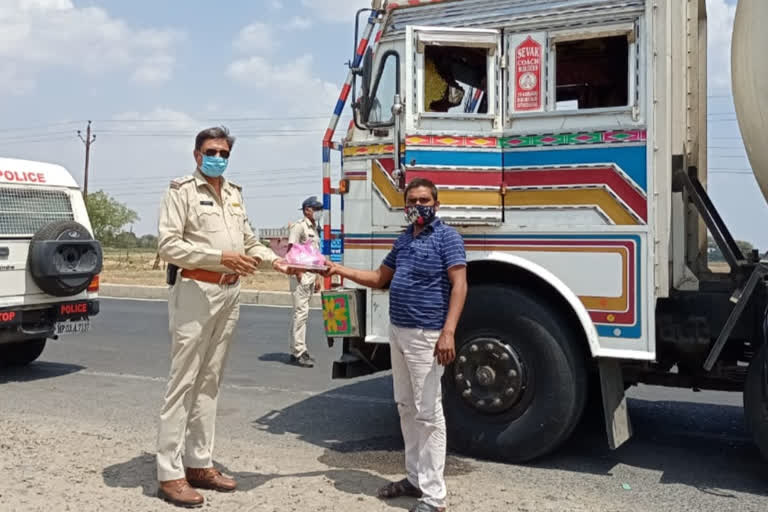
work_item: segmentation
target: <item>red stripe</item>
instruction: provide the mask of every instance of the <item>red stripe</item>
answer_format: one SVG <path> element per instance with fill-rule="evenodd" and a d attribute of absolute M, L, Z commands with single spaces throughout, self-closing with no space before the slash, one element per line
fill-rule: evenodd
<path fill-rule="evenodd" d="M 426 178 L 438 185 L 457 186 L 494 186 L 499 187 L 502 182 L 502 171 L 480 172 L 454 171 L 434 171 L 418 169 L 411 169 L 406 172 L 406 182 L 410 182 L 413 178 Z"/>
<path fill-rule="evenodd" d="M 330 177 L 327 177 L 323 178 L 323 193 L 326 194 L 330 194 L 331 190 L 331 182 Z"/>
<path fill-rule="evenodd" d="M 341 93 L 340 98 L 343 102 L 346 102 L 351 89 L 351 84 L 347 83 L 343 86 Z"/>
<path fill-rule="evenodd" d="M 531 186 L 552 186 L 598 184 L 605 184 L 612 190 L 635 212 L 645 221 L 647 217 L 647 199 L 635 189 L 611 168 L 591 168 L 589 169 L 569 169 L 526 171 L 504 171 L 504 182 L 508 187 Z"/>
<path fill-rule="evenodd" d="M 357 51 L 357 55 L 362 55 L 365 51 L 368 44 L 368 39 L 361 39 Z"/>
<path fill-rule="evenodd" d="M 324 136 L 323 141 L 324 146 L 328 147 L 332 147 L 331 141 L 334 133 L 333 129 L 329 128 L 328 128 Z"/>

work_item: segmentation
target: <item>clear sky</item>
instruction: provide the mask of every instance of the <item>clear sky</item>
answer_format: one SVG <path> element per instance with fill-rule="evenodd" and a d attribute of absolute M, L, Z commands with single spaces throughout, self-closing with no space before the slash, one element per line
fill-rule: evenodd
<path fill-rule="evenodd" d="M 280 227 L 295 219 L 300 202 L 308 195 L 320 194 L 320 142 L 351 58 L 355 9 L 371 5 L 368 0 L 234 0 L 223 2 L 188 0 L 0 0 L 0 155 L 50 161 L 64 164 L 82 181 L 83 145 L 75 134 L 91 118 L 97 138 L 93 147 L 89 190 L 103 189 L 139 212 L 141 219 L 133 228 L 138 234 L 155 233 L 157 204 L 170 179 L 193 172 L 192 147 L 194 133 L 207 126 L 224 123 L 239 137 L 227 176 L 244 186 L 249 215 L 256 227 Z M 736 0 L 709 0 L 709 132 L 710 191 L 735 235 L 768 250 L 768 208 L 751 174 L 739 135 L 730 90 L 730 40 Z"/>

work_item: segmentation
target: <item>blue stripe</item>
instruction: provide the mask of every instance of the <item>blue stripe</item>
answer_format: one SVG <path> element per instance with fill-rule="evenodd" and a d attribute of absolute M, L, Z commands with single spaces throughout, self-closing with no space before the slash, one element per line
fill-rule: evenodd
<path fill-rule="evenodd" d="M 485 167 L 498 168 L 555 165 L 602 164 L 616 163 L 642 190 L 647 190 L 647 155 L 645 146 L 624 146 L 616 147 L 546 150 L 490 152 L 431 150 L 406 150 L 405 160 L 411 165 L 425 166 L 462 167 Z"/>
<path fill-rule="evenodd" d="M 334 115 L 341 115 L 343 111 L 345 105 L 344 101 L 340 98 L 337 102 L 336 106 L 334 110 Z"/>
<path fill-rule="evenodd" d="M 324 194 L 323 199 L 323 206 L 324 210 L 330 210 L 331 208 L 331 199 L 330 194 Z"/>
<path fill-rule="evenodd" d="M 329 163 L 331 159 L 330 148 L 328 147 L 323 146 L 322 151 L 322 162 L 325 163 Z"/>
<path fill-rule="evenodd" d="M 428 166 L 461 166 L 484 167 L 502 167 L 502 153 L 498 151 L 492 152 L 445 151 L 413 150 L 406 150 L 405 156 L 405 160 L 409 165 Z"/>

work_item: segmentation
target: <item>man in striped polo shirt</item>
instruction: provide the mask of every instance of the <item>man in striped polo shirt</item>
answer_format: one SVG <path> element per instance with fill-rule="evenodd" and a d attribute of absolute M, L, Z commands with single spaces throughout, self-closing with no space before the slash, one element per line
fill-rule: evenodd
<path fill-rule="evenodd" d="M 413 179 L 405 190 L 407 229 L 396 241 L 391 251 L 376 271 L 362 271 L 331 264 L 331 272 L 370 288 L 385 288 L 389 283 L 391 332 L 390 341 L 395 400 L 398 406 L 405 445 L 406 478 L 379 489 L 379 498 L 388 499 L 404 496 L 418 497 L 419 501 L 410 512 L 427 512 L 444 511 L 447 492 L 443 475 L 446 455 L 446 429 L 441 400 L 441 378 L 444 370 L 455 358 L 454 333 L 465 302 L 467 290 L 465 249 L 462 238 L 456 230 L 446 225 L 436 216 L 439 206 L 437 189 L 431 181 L 424 179 Z"/>

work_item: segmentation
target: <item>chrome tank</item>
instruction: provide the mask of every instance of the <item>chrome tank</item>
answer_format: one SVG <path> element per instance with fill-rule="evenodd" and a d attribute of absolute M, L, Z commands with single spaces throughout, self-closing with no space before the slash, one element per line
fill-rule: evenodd
<path fill-rule="evenodd" d="M 731 69 L 733 94 L 738 123 L 753 172 L 764 196 L 768 202 L 768 54 L 768 0 L 738 0 L 733 32 Z"/>

